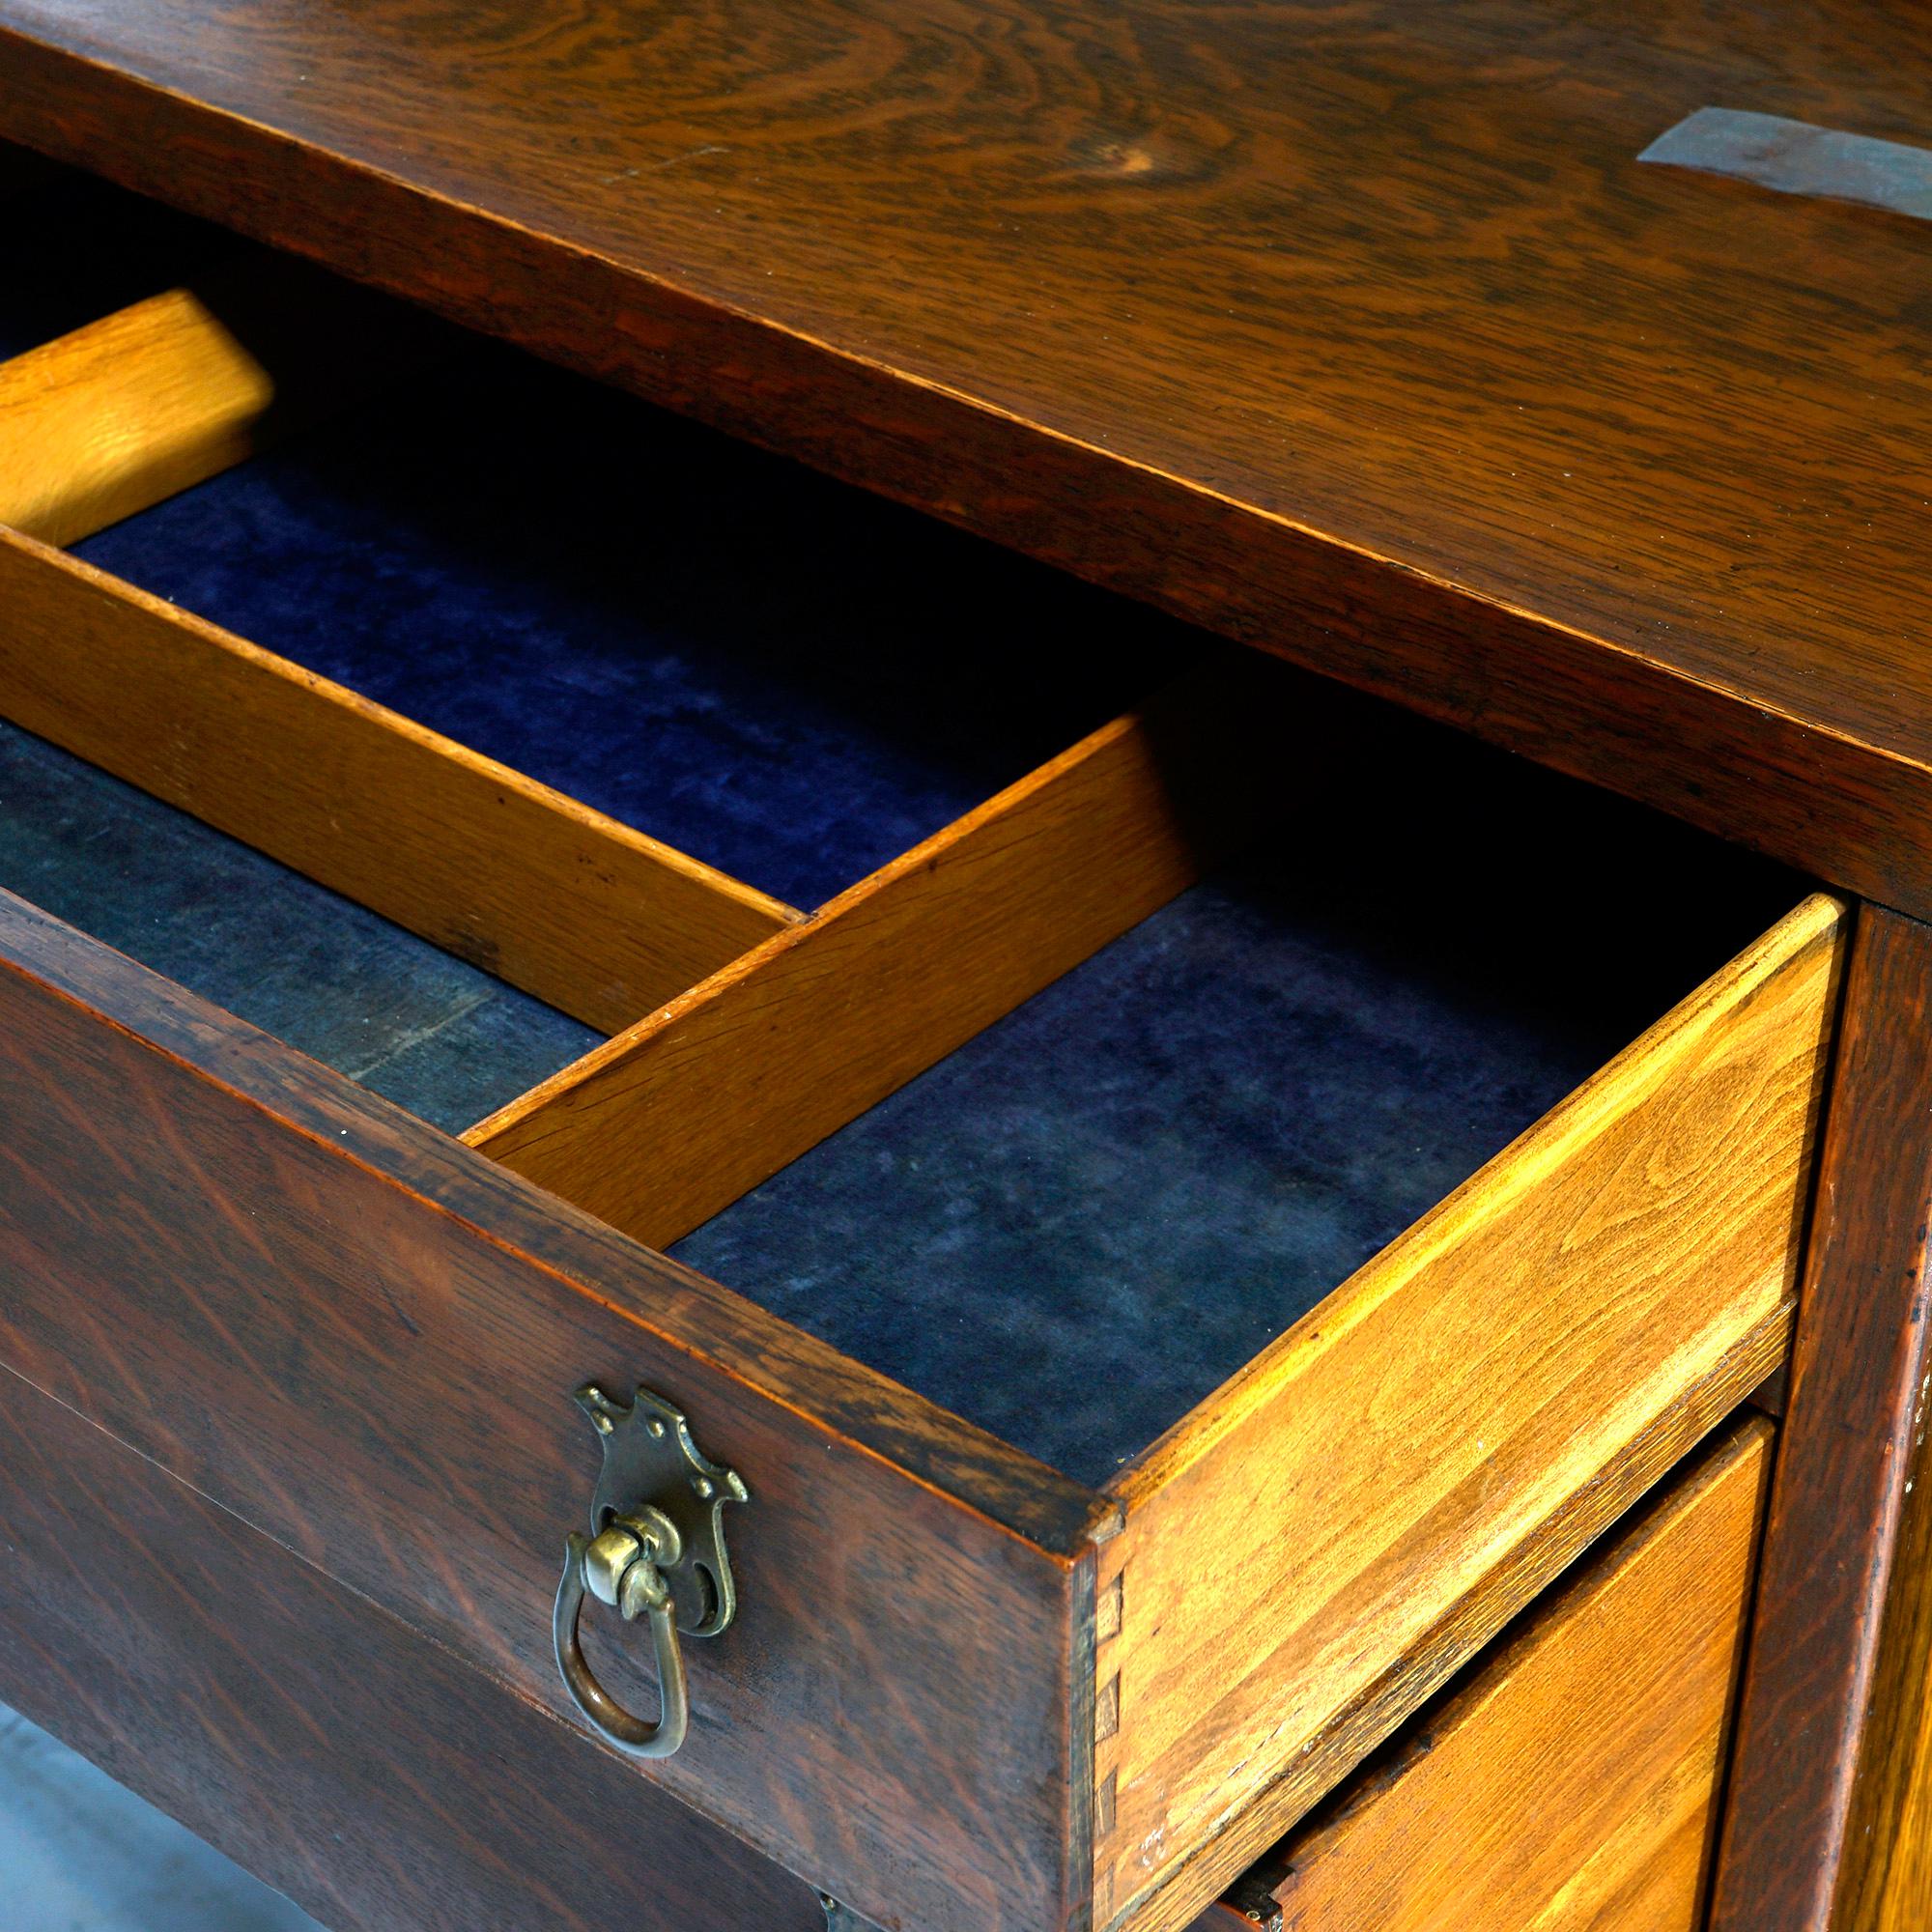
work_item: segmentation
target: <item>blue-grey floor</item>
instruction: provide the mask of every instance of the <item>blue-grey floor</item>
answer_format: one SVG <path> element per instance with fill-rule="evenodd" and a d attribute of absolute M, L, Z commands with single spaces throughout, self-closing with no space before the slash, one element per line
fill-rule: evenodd
<path fill-rule="evenodd" d="M 0 1873 L 5 1875 L 4 1923 L 14 1932 L 321 1932 L 314 1919 L 23 1718 L 0 1705 Z"/>

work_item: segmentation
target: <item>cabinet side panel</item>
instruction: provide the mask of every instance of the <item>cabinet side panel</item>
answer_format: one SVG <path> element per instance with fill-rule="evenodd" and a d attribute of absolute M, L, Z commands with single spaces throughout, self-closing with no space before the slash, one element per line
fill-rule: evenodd
<path fill-rule="evenodd" d="M 1712 1918 L 1713 1932 L 1916 1932 L 1932 1918 L 1932 1862 L 1923 1837 L 1932 1809 L 1932 1459 L 1926 1449 L 1932 1346 L 1926 1316 L 1932 1269 L 1927 1218 L 1932 1207 L 1932 927 L 1869 905 L 1859 914 L 1767 1537 Z"/>

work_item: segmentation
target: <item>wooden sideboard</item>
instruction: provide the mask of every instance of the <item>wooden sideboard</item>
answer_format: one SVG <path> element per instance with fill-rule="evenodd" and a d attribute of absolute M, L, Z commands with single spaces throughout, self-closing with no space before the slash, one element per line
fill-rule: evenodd
<path fill-rule="evenodd" d="M 1922 218 L 1638 157 L 1698 108 L 1731 107 L 1923 147 L 1932 91 L 1910 9 L 1708 7 L 996 5 L 386 7 L 0 0 L 0 136 L 184 211 L 138 286 L 85 295 L 140 225 L 103 202 L 22 266 L 75 300 L 0 371 L 0 712 L 21 730 L 0 1008 L 10 1122 L 0 1364 L 167 1495 L 185 1553 L 240 1536 L 265 1603 L 297 1577 L 534 1741 L 478 1772 L 463 1817 L 502 1819 L 564 1714 L 549 1609 L 564 1532 L 584 1526 L 597 1445 L 572 1390 L 654 1388 L 753 1495 L 727 1516 L 742 1619 L 691 1650 L 692 1735 L 659 1763 L 561 1762 L 680 1862 L 662 1922 L 796 1910 L 795 1879 L 889 1927 L 1181 1927 L 1279 1840 L 1331 1873 L 1436 1788 L 1414 1775 L 1335 1795 L 1464 1669 L 1592 1542 L 1795 1350 L 1714 1896 L 1717 1926 L 1892 1931 L 1921 1903 L 1918 1512 L 1923 927 L 1932 910 Z M 241 1846 L 346 1923 L 407 1924 L 422 1906 L 322 1850 L 308 1881 L 286 1818 Z M 185 1733 L 150 1686 L 151 1768 L 99 1713 L 67 1726 L 164 1795 Z M 305 966 L 303 880 L 388 922 Z M 467 1822 L 439 1852 L 472 1912 L 518 1924 L 530 1896 L 481 1882 Z M 742 449 L 466 334 L 492 334 L 739 439 Z M 410 1705 L 385 1751 L 455 1765 L 440 1717 Z M 18 158 L 5 206 L 21 219 L 72 184 Z M 643 1709 L 652 1674 L 599 1637 L 598 1668 Z M 555 1914 L 589 1912 L 558 1868 L 516 1855 Z M 265 855 L 244 863 L 90 771 Z"/>

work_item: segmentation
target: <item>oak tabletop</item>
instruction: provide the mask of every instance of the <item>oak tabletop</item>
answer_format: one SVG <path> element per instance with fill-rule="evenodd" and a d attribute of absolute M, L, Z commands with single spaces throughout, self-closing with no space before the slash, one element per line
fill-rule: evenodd
<path fill-rule="evenodd" d="M 1918 0 L 0 0 L 0 132 L 278 242 L 1180 613 L 1665 807 L 1913 913 L 1932 907 L 1932 219 L 1637 157 L 1699 108 L 1772 114 L 1922 150 L 1932 146 L 1932 70 Z"/>

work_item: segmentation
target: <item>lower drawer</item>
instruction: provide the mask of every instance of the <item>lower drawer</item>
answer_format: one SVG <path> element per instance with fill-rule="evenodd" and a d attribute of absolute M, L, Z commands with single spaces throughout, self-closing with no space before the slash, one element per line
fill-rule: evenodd
<path fill-rule="evenodd" d="M 1731 1423 L 1657 1496 L 1524 1615 L 1517 1626 L 1203 1918 L 1195 1932 L 1236 1932 L 1258 1923 L 1272 1932 L 1695 1932 L 1700 1916 L 1729 1721 L 1743 1648 L 1773 1429 L 1761 1416 Z"/>

